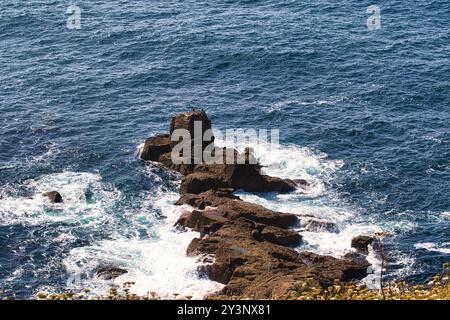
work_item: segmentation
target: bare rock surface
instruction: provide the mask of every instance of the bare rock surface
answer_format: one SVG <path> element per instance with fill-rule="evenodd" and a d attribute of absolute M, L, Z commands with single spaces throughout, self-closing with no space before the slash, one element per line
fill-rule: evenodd
<path fill-rule="evenodd" d="M 160 156 L 171 151 L 170 140 L 170 136 L 167 134 L 157 135 L 157 136 L 146 139 L 143 147 L 141 151 L 141 159 L 145 160 L 154 161 L 159 161 Z"/>

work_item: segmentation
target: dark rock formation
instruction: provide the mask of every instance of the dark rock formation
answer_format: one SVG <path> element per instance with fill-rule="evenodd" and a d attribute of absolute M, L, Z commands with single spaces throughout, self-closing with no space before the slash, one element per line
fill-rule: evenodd
<path fill-rule="evenodd" d="M 201 125 L 201 131 L 200 131 L 202 139 L 206 131 L 212 129 L 211 122 L 203 110 L 194 110 L 192 111 L 181 114 L 175 115 L 177 116 L 172 117 L 170 125 L 170 132 L 171 136 L 176 129 L 183 129 L 187 130 L 190 134 L 193 140 L 195 136 L 194 127 L 194 123 L 198 121 Z M 209 143 L 214 141 L 214 136 L 211 135 L 211 139 L 209 142 L 207 141 L 202 150 L 206 147 Z M 173 148 L 178 142 L 174 141 L 170 144 Z"/>
<path fill-rule="evenodd" d="M 183 178 L 180 189 L 180 194 L 184 194 L 188 193 L 193 194 L 199 194 L 206 191 L 210 190 L 214 190 L 220 188 L 225 188 L 229 187 L 228 183 L 222 179 L 222 178 L 212 174 L 200 172 L 195 172 Z"/>
<path fill-rule="evenodd" d="M 244 218 L 254 222 L 278 227 L 282 228 L 286 228 L 296 224 L 298 220 L 296 215 L 288 213 L 278 212 L 270 210 L 260 205 L 238 200 L 230 200 L 218 206 L 216 209 L 224 214 L 228 219 L 233 220 L 240 218 Z"/>
<path fill-rule="evenodd" d="M 284 229 L 272 226 L 266 226 L 260 233 L 262 239 L 269 242 L 285 246 L 297 245 L 301 242 L 301 237 L 299 233 L 295 231 L 289 230 Z"/>
<path fill-rule="evenodd" d="M 304 282 L 309 286 L 324 287 L 331 285 L 335 279 L 347 281 L 365 276 L 369 265 L 365 259 L 356 259 L 352 257 L 341 259 L 321 256 L 306 252 L 300 253 L 285 246 L 296 245 L 301 241 L 301 237 L 297 232 L 285 228 L 296 221 L 296 216 L 284 213 L 278 213 L 257 205 L 234 199 L 227 198 L 215 208 L 202 211 L 195 210 L 182 216 L 177 224 L 191 228 L 202 233 L 202 237 L 192 241 L 187 250 L 188 255 L 192 256 L 201 255 L 215 255 L 212 263 L 201 267 L 199 271 L 213 280 L 226 284 L 221 294 L 228 295 L 241 295 L 257 298 L 274 298 L 285 295 L 294 290 L 298 290 Z M 213 192 L 209 192 L 211 202 L 217 201 Z M 192 199 L 197 199 L 206 195 L 195 195 Z"/>
<path fill-rule="evenodd" d="M 368 263 L 367 258 L 367 256 L 363 254 L 355 252 L 349 252 L 345 254 L 343 258 L 347 260 L 353 261 L 353 262 L 362 264 L 366 264 Z"/>
<path fill-rule="evenodd" d="M 170 141 L 170 137 L 167 133 L 162 135 L 159 135 L 154 137 L 148 138 L 145 142 L 140 155 L 141 159 L 146 160 L 155 161 L 159 161 L 160 156 L 166 153 L 171 153 Z"/>
<path fill-rule="evenodd" d="M 233 190 L 242 189 L 248 192 L 286 192 L 309 186 L 305 180 L 296 181 L 267 176 L 261 173 L 261 167 L 255 160 L 252 152 L 249 148 L 242 154 L 233 149 L 208 146 L 214 159 L 227 160 L 221 163 L 204 162 L 176 164 L 172 162 L 171 153 L 177 142 L 169 142 L 166 135 L 147 140 L 143 152 L 146 158 L 155 159 L 167 167 L 183 174 L 177 206 L 187 204 L 197 209 L 183 214 L 176 223 L 176 227 L 187 228 L 200 232 L 200 238 L 194 239 L 187 249 L 187 255 L 196 256 L 207 264 L 200 266 L 199 271 L 213 280 L 226 285 L 220 294 L 229 296 L 238 295 L 256 298 L 271 298 L 284 297 L 292 291 L 301 291 L 305 286 L 324 287 L 332 285 L 335 280 L 347 281 L 365 276 L 369 265 L 365 259 L 356 254 L 339 259 L 327 256 L 322 256 L 307 252 L 300 252 L 288 247 L 298 245 L 302 239 L 299 233 L 287 228 L 298 224 L 311 231 L 338 232 L 335 224 L 312 217 L 302 217 L 300 221 L 296 215 L 271 210 L 259 205 L 243 201 L 233 194 Z M 194 141 L 194 121 L 200 121 L 202 135 L 211 128 L 211 123 L 203 111 L 194 111 L 172 117 L 170 133 L 178 129 L 188 130 L 192 137 L 190 144 L 192 151 L 200 149 L 203 151 L 210 142 Z"/>
<path fill-rule="evenodd" d="M 60 193 L 56 191 L 52 191 L 50 192 L 46 192 L 41 195 L 49 199 L 51 203 L 62 203 L 63 201 L 63 199 Z"/>
<path fill-rule="evenodd" d="M 207 146 L 214 143 L 214 137 L 212 133 L 211 123 L 205 112 L 202 110 L 193 110 L 193 111 L 180 114 L 172 117 L 170 125 L 171 147 L 174 148 L 178 143 L 183 142 L 183 146 L 190 146 L 190 156 L 186 154 L 179 156 L 182 156 L 193 163 L 197 164 L 202 162 L 202 156 L 204 151 Z M 185 133 L 189 134 L 190 141 L 183 141 L 187 138 Z M 178 132 L 183 130 L 186 132 Z"/>
<path fill-rule="evenodd" d="M 215 210 L 219 211 L 222 215 L 230 220 L 235 220 L 239 218 L 244 218 L 253 222 L 263 224 L 284 228 L 290 227 L 298 222 L 297 216 L 293 214 L 273 211 L 266 208 L 260 205 L 243 201 L 225 191 L 225 197 L 220 196 L 224 191 L 220 189 L 218 190 L 205 192 L 198 195 L 192 194 L 183 194 L 177 202 L 178 205 L 184 204 L 188 204 L 199 209 L 203 209 L 207 206 L 213 206 Z"/>
<path fill-rule="evenodd" d="M 189 228 L 195 231 L 197 231 L 203 234 L 208 234 L 216 231 L 222 227 L 224 223 L 229 220 L 220 212 L 215 210 L 210 210 L 200 211 L 194 210 L 194 211 L 183 214 L 175 225 L 181 225 Z"/>
<path fill-rule="evenodd" d="M 294 191 L 297 187 L 296 183 L 291 180 L 287 179 L 282 179 L 277 177 L 273 177 L 265 175 L 257 175 L 253 177 L 247 177 L 247 179 L 243 181 L 242 185 L 237 185 L 235 189 L 242 189 L 248 192 L 278 192 L 282 193 Z"/>
<path fill-rule="evenodd" d="M 165 166 L 170 169 L 178 172 L 182 174 L 183 175 L 187 175 L 193 172 L 194 169 L 196 165 L 194 164 L 186 163 L 176 164 L 172 162 L 172 156 L 171 152 L 169 152 L 164 154 L 159 157 L 159 162 Z"/>
<path fill-rule="evenodd" d="M 294 181 L 287 179 L 282 179 L 261 174 L 260 169 L 260 165 L 256 163 L 245 163 L 241 164 L 235 163 L 230 163 L 229 161 L 225 164 L 200 164 L 194 168 L 194 173 L 199 172 L 208 173 L 213 175 L 219 177 L 228 184 L 228 187 L 236 189 L 242 189 L 248 192 L 289 192 L 296 189 L 297 185 Z M 236 157 L 233 159 L 236 160 L 241 155 L 235 150 Z M 221 152 L 227 152 L 225 148 Z M 248 156 L 244 158 L 248 160 Z"/>
<path fill-rule="evenodd" d="M 212 177 L 223 180 L 216 188 L 224 187 L 236 189 L 242 189 L 249 192 L 289 192 L 294 190 L 300 185 L 304 186 L 305 181 L 300 181 L 300 184 L 290 180 L 265 175 L 260 172 L 261 167 L 256 161 L 252 152 L 248 147 L 242 154 L 233 149 L 221 148 L 214 146 L 214 138 L 211 133 L 210 141 L 200 140 L 211 127 L 211 123 L 203 109 L 193 111 L 177 115 L 172 118 L 170 126 L 170 135 L 160 135 L 147 139 L 141 152 L 141 159 L 146 160 L 157 161 L 171 169 L 177 171 L 186 176 L 183 192 L 198 193 L 211 189 Z M 171 134 L 178 129 L 188 130 L 192 139 L 188 142 L 191 148 L 191 157 L 187 155 L 185 160 L 182 164 L 172 160 L 172 149 L 181 141 L 171 141 Z M 202 155 L 206 147 L 211 144 L 211 156 L 215 159 L 221 161 L 206 162 L 198 158 L 198 152 Z M 197 120 L 202 126 L 196 141 L 194 124 Z M 189 183 L 194 183 L 195 192 L 189 192 Z M 194 174 L 193 178 L 188 176 Z M 206 174 L 210 175 L 208 180 Z M 204 174 L 199 176 L 200 172 Z"/>
<path fill-rule="evenodd" d="M 96 272 L 96 276 L 104 280 L 113 280 L 118 277 L 126 273 L 128 273 L 128 271 L 120 268 L 108 266 L 103 266 L 105 267 L 99 267 Z"/>
<path fill-rule="evenodd" d="M 201 271 L 211 279 L 226 285 L 220 294 L 227 295 L 242 295 L 254 298 L 275 298 L 279 296 L 284 296 L 291 291 L 298 291 L 305 282 L 308 286 L 325 287 L 333 284 L 334 280 L 348 281 L 364 276 L 369 265 L 367 262 L 354 261 L 350 259 L 338 259 L 326 256 L 321 256 L 307 252 L 300 253 L 281 245 L 267 241 L 254 240 L 255 230 L 258 226 L 253 222 L 241 218 L 225 224 L 218 230 L 206 237 L 193 240 L 188 248 L 188 255 L 192 256 L 202 254 L 215 255 L 214 263 L 202 267 Z"/>
<path fill-rule="evenodd" d="M 351 242 L 351 247 L 356 249 L 358 253 L 359 252 L 365 254 L 369 253 L 368 252 L 368 246 L 374 242 L 374 238 L 369 236 L 359 235 L 361 236 L 354 237 Z"/>

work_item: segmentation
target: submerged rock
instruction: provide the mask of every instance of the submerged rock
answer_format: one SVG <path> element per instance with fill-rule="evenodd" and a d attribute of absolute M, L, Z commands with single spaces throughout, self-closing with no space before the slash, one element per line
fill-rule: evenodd
<path fill-rule="evenodd" d="M 51 203 L 62 203 L 63 201 L 63 199 L 60 193 L 56 191 L 52 191 L 50 192 L 46 192 L 41 195 L 49 199 Z"/>
<path fill-rule="evenodd" d="M 99 267 L 96 272 L 96 276 L 104 280 L 113 280 L 118 277 L 128 272 L 127 270 L 115 267 L 107 266 L 103 267 Z"/>
<path fill-rule="evenodd" d="M 313 217 L 300 217 L 300 223 L 301 227 L 305 229 L 306 231 L 315 232 L 323 232 L 338 233 L 339 229 L 335 223 L 321 219 Z"/>

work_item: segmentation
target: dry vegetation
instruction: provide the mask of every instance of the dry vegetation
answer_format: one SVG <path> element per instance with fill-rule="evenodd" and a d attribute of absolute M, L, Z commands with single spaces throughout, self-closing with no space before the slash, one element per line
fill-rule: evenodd
<path fill-rule="evenodd" d="M 450 265 L 446 262 L 441 273 L 433 277 L 428 283 L 421 285 L 414 285 L 401 281 L 386 283 L 382 292 L 378 290 L 371 290 L 360 284 L 354 283 L 338 283 L 326 289 L 302 287 L 298 292 L 290 292 L 289 295 L 281 297 L 274 297 L 274 299 L 292 300 L 450 300 Z M 35 298 L 39 300 L 160 300 L 161 298 L 154 292 L 150 292 L 145 296 L 140 296 L 130 293 L 130 288 L 134 283 L 125 283 L 122 289 L 112 288 L 108 295 L 94 295 L 87 289 L 79 293 L 63 293 L 53 294 L 41 292 L 37 293 Z M 235 297 L 223 296 L 214 296 L 207 298 L 214 300 L 248 300 L 252 298 L 240 296 Z M 192 300 L 191 296 L 181 296 L 175 293 L 172 298 L 183 300 Z M 0 295 L 5 295 L 5 299 L 11 299 L 11 295 L 0 291 Z"/>

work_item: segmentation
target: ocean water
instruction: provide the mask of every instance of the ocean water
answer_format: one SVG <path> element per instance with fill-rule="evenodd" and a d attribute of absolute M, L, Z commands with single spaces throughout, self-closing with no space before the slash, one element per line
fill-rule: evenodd
<path fill-rule="evenodd" d="M 146 137 L 167 130 L 170 115 L 196 107 L 205 108 L 216 129 L 239 128 L 279 128 L 281 146 L 270 153 L 262 148 L 256 152 L 267 173 L 283 177 L 307 179 L 313 186 L 306 192 L 283 195 L 238 193 L 244 198 L 281 211 L 314 215 L 337 223 L 339 233 L 301 232 L 305 241 L 298 249 L 339 256 L 350 251 L 350 239 L 356 235 L 385 229 L 392 235 L 385 240 L 388 257 L 387 277 L 419 282 L 440 271 L 443 263 L 450 260 L 450 6 L 448 1 L 303 1 L 250 0 L 208 1 L 88 1 L 0 0 L 0 288 L 25 299 L 42 290 L 55 292 L 88 288 L 100 293 L 128 281 L 137 282 L 131 290 L 143 294 L 151 290 L 169 298 L 175 293 L 201 298 L 222 286 L 197 275 L 198 260 L 184 256 L 187 245 L 197 233 L 176 231 L 173 224 L 186 207 L 174 207 L 180 177 L 154 164 L 144 165 L 138 158 L 138 148 Z M 112 282 L 95 279 L 94 270 L 100 265 L 113 265 L 130 271 Z M 66 9 L 73 3 L 81 8 L 81 29 L 68 30 Z M 381 8 L 381 30 L 367 30 L 368 6 L 375 4 Z M 59 190 L 66 201 L 60 205 L 50 205 L 41 196 L 42 191 Z M 376 270 L 377 259 L 370 257 Z"/>

